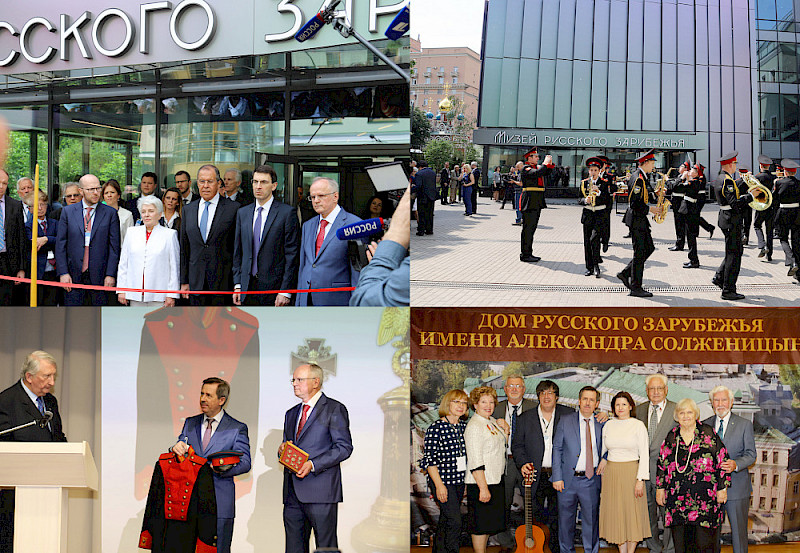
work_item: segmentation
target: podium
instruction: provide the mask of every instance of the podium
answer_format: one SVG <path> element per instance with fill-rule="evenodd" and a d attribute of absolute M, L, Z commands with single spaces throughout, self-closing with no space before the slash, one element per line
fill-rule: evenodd
<path fill-rule="evenodd" d="M 34 442 L 0 442 L 0 487 L 15 487 L 14 549 L 15 553 L 38 551 L 52 553 L 67 553 L 68 488 L 98 490 L 98 473 L 88 442 L 76 443 Z"/>

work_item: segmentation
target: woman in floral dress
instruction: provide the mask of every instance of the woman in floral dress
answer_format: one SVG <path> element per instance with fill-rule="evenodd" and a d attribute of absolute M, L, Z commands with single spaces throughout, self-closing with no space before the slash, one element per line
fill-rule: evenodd
<path fill-rule="evenodd" d="M 679 424 L 667 436 L 661 447 L 658 461 L 656 483 L 656 502 L 665 508 L 665 525 L 671 529 L 676 553 L 714 553 L 720 538 L 720 529 L 724 516 L 723 504 L 727 501 L 727 489 L 730 484 L 730 474 L 723 470 L 722 463 L 728 459 L 727 450 L 711 426 L 699 422 L 699 409 L 694 401 L 688 398 L 680 401 L 675 407 L 674 416 Z"/>

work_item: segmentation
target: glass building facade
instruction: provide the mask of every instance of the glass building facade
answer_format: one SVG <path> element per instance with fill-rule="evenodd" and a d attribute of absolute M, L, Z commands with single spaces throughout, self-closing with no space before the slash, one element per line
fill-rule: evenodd
<path fill-rule="evenodd" d="M 616 162 L 619 172 L 631 166 L 637 152 L 657 148 L 659 171 L 690 158 L 717 170 L 716 160 L 725 152 L 738 149 L 742 167 L 750 167 L 760 152 L 776 157 L 800 157 L 798 130 L 798 85 L 796 3 L 791 0 L 645 0 L 493 0 L 486 5 L 479 125 L 474 142 L 484 145 L 484 169 L 516 161 L 533 143 L 562 161 L 565 187 L 576 187 L 586 156 L 603 153 Z"/>

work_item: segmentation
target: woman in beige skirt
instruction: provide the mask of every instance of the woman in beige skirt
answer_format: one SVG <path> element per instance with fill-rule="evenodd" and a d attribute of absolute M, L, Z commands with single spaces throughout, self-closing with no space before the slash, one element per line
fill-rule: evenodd
<path fill-rule="evenodd" d="M 620 392 L 612 398 L 611 406 L 614 417 L 605 424 L 602 431 L 603 459 L 598 466 L 597 473 L 602 475 L 602 487 L 599 520 L 599 533 L 601 538 L 618 546 L 620 553 L 634 553 L 637 543 L 651 536 L 644 482 L 649 479 L 649 455 L 648 434 L 645 425 L 635 417 L 635 405 L 631 396 L 626 392 Z"/>

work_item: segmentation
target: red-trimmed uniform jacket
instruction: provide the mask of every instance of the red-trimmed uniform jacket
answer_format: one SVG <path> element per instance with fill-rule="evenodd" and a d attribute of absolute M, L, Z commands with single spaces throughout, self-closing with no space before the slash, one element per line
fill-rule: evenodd
<path fill-rule="evenodd" d="M 139 543 L 139 549 L 148 549 L 155 553 L 216 553 L 217 531 L 216 502 L 212 471 L 205 458 L 192 453 L 181 459 L 171 452 L 160 455 L 154 470 L 148 495 Z"/>

